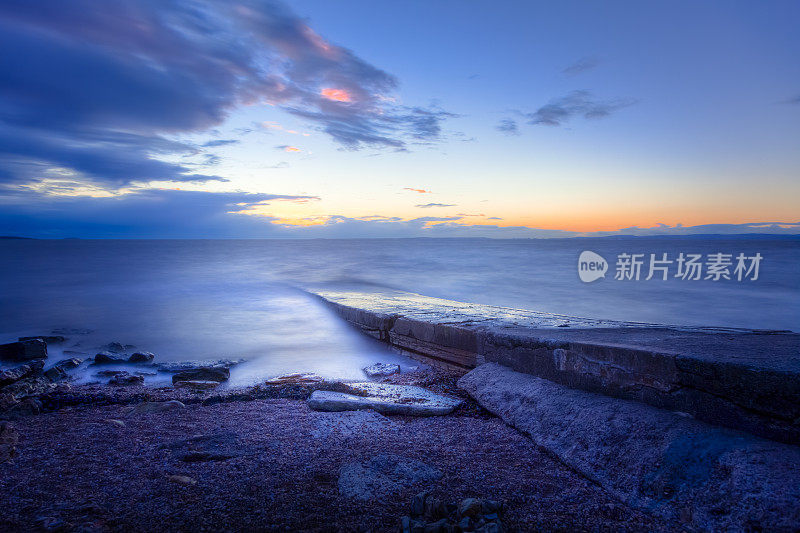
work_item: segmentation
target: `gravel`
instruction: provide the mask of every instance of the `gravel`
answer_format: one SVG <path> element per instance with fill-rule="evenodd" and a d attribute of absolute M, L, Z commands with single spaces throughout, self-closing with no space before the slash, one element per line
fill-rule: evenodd
<path fill-rule="evenodd" d="M 607 493 L 546 454 L 515 430 L 469 403 L 450 416 L 427 418 L 378 415 L 374 413 L 323 413 L 311 411 L 301 399 L 256 399 L 246 393 L 217 403 L 187 402 L 185 408 L 131 410 L 131 401 L 171 399 L 167 390 L 144 392 L 115 387 L 123 397 L 120 404 L 103 391 L 104 405 L 61 405 L 57 410 L 13 421 L 20 438 L 14 460 L 0 465 L 0 492 L 3 496 L 0 531 L 28 531 L 34 529 L 149 530 L 396 531 L 418 487 L 413 484 L 362 502 L 339 494 L 339 470 L 353 463 L 367 464 L 387 455 L 420 462 L 442 474 L 426 486 L 435 497 L 448 501 L 477 498 L 503 502 L 503 525 L 510 530 L 633 531 L 680 529 L 680 524 L 665 524 L 617 502 Z M 417 386 L 427 379 L 432 391 L 454 393 L 450 378 L 438 381 L 425 372 L 416 376 L 392 377 Z M 70 394 L 88 399 L 100 390 L 75 387 Z M 173 399 L 188 400 L 187 392 L 174 391 Z"/>

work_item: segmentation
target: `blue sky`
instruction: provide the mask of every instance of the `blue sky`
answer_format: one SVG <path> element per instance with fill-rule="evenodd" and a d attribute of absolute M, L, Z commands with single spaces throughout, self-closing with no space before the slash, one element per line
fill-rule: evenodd
<path fill-rule="evenodd" d="M 796 2 L 349 2 L 297 1 L 290 4 L 254 1 L 227 2 L 62 0 L 36 3 L 6 1 L 0 9 L 0 45 L 16 52 L 0 59 L 0 233 L 42 237 L 307 237 L 440 236 L 543 237 L 596 233 L 799 232 L 800 213 L 800 38 L 796 30 L 800 7 Z"/>

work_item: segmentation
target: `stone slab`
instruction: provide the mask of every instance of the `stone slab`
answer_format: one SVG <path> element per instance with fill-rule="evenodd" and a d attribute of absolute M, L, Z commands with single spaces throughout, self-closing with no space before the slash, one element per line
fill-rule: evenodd
<path fill-rule="evenodd" d="M 719 531 L 763 530 L 768 531 L 792 531 L 800 527 L 800 448 L 699 422 L 690 418 L 639 403 L 576 390 L 527 374 L 516 372 L 495 363 L 486 363 L 463 376 L 457 383 L 484 407 L 527 435 L 535 442 L 628 504 L 686 524 L 691 529 Z"/>
<path fill-rule="evenodd" d="M 800 443 L 800 335 L 790 332 L 704 327 L 687 327 L 581 318 L 433 298 L 400 291 L 352 288 L 313 291 L 347 322 L 405 354 L 434 365 L 465 372 L 485 362 L 497 362 L 511 368 L 578 389 L 644 402 L 660 408 L 687 413 L 696 418 L 783 442 Z"/>

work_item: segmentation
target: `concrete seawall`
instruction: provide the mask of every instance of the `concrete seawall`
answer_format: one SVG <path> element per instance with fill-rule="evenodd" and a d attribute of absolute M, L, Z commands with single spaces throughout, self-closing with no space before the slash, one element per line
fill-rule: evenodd
<path fill-rule="evenodd" d="M 716 328 L 687 328 L 587 319 L 445 300 L 392 290 L 327 290 L 314 292 L 347 322 L 396 350 L 433 365 L 466 372 L 485 362 L 492 362 L 575 389 L 647 403 L 658 408 L 689 414 L 698 420 L 748 432 L 771 440 L 800 444 L 800 337 L 797 333 Z"/>

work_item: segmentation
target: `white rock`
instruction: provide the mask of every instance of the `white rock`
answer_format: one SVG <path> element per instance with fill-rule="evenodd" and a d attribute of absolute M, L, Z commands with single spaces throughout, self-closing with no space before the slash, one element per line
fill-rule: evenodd
<path fill-rule="evenodd" d="M 322 411 L 348 411 L 366 409 L 372 409 L 384 414 L 397 414 L 419 416 L 432 416 L 448 414 L 461 404 L 460 400 L 433 393 L 425 389 L 413 386 L 364 382 L 360 383 L 347 384 L 354 394 L 340 392 L 316 390 L 308 400 L 308 404 L 312 409 Z"/>
<path fill-rule="evenodd" d="M 400 373 L 400 367 L 398 364 L 384 363 L 376 363 L 362 369 L 367 376 L 371 378 L 380 377 L 384 377 L 395 374 Z"/>

